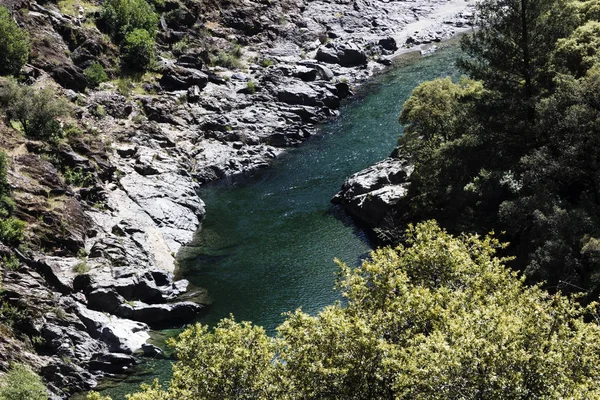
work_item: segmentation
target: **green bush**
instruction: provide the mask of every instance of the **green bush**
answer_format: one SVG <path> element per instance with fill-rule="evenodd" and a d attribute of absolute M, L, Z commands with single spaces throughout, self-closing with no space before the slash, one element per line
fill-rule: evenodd
<path fill-rule="evenodd" d="M 29 368 L 21 364 L 13 364 L 8 372 L 0 381 L 0 400 L 44 400 L 48 399 L 48 393 L 40 377 Z"/>
<path fill-rule="evenodd" d="M 98 63 L 94 63 L 87 68 L 86 68 L 84 72 L 87 78 L 88 82 L 90 86 L 95 87 L 104 82 L 108 81 L 108 77 L 102 65 Z"/>
<path fill-rule="evenodd" d="M 19 28 L 12 18 L 7 8 L 0 5 L 0 75 L 16 75 L 27 61 L 29 56 L 30 46 L 27 33 Z"/>
<path fill-rule="evenodd" d="M 250 94 L 254 94 L 256 92 L 257 88 L 256 82 L 255 82 L 251 80 L 247 82 L 247 90 Z"/>
<path fill-rule="evenodd" d="M 24 231 L 26 224 L 25 222 L 15 217 L 10 217 L 6 219 L 0 220 L 0 241 L 6 244 L 11 245 L 16 244 L 22 240 Z"/>
<path fill-rule="evenodd" d="M 63 174 L 65 179 L 65 182 L 73 186 L 80 187 L 88 187 L 93 185 L 94 181 L 94 175 L 90 172 L 85 172 L 79 167 L 72 168 L 66 167 Z"/>
<path fill-rule="evenodd" d="M 227 68 L 241 68 L 242 64 L 239 58 L 235 56 L 232 52 L 231 54 L 223 51 L 219 51 L 214 55 L 210 57 L 211 64 L 215 66 L 219 66 Z"/>
<path fill-rule="evenodd" d="M 121 63 L 124 68 L 135 71 L 142 71 L 147 69 L 154 59 L 154 40 L 150 34 L 145 29 L 137 29 L 127 34 L 121 45 Z"/>
<path fill-rule="evenodd" d="M 145 29 L 153 39 L 158 26 L 159 18 L 152 6 L 144 0 L 108 0 L 104 2 L 101 12 L 101 17 L 111 35 L 115 40 L 120 41 L 124 39 L 128 34 L 138 29 Z"/>
<path fill-rule="evenodd" d="M 0 88 L 0 105 L 4 110 L 5 115 L 8 121 L 14 121 L 20 123 L 24 133 L 29 137 L 45 139 L 54 141 L 62 137 L 62 130 L 56 118 L 68 115 L 70 112 L 70 107 L 67 101 L 62 98 L 57 98 L 54 91 L 48 87 L 40 90 L 27 86 L 22 86 L 18 84 L 13 80 L 8 80 L 3 87 Z"/>

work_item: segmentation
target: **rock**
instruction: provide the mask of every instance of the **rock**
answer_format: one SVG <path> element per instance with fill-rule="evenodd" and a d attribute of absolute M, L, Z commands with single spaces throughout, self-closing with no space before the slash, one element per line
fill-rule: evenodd
<path fill-rule="evenodd" d="M 89 368 L 93 371 L 100 371 L 112 374 L 124 374 L 134 366 L 136 365 L 135 357 L 119 353 L 103 353 L 101 354 L 97 354 L 89 361 Z"/>
<path fill-rule="evenodd" d="M 177 65 L 187 68 L 191 68 L 201 70 L 204 64 L 204 60 L 209 59 L 209 54 L 204 50 L 196 52 L 191 52 L 184 54 L 180 55 L 177 60 Z"/>
<path fill-rule="evenodd" d="M 103 341 L 111 352 L 130 354 L 140 349 L 150 337 L 148 333 L 149 329 L 148 325 L 139 322 L 107 315 L 101 312 L 90 310 L 78 302 L 75 307 L 75 311 L 80 320 L 85 324 L 87 331 L 91 337 Z"/>
<path fill-rule="evenodd" d="M 100 91 L 92 94 L 90 98 L 88 107 L 92 112 L 96 112 L 97 108 L 101 106 L 107 114 L 115 118 L 126 118 L 133 112 L 133 106 L 131 102 L 127 101 L 126 97 L 118 93 L 109 91 Z"/>
<path fill-rule="evenodd" d="M 51 75 L 59 84 L 65 88 L 80 92 L 84 91 L 88 84 L 87 78 L 79 68 L 75 66 L 71 65 L 63 65 L 61 66 L 55 67 L 52 71 Z"/>
<path fill-rule="evenodd" d="M 121 317 L 143 322 L 153 326 L 163 326 L 171 324 L 177 324 L 189 322 L 193 319 L 203 310 L 203 306 L 192 302 L 183 302 L 151 305 L 136 301 L 135 302 L 122 304 L 114 312 Z"/>
<path fill-rule="evenodd" d="M 366 64 L 367 62 L 367 54 L 359 46 L 354 43 L 348 43 L 344 44 L 340 43 L 334 44 L 330 44 L 320 47 L 317 52 L 317 60 L 320 61 L 331 64 L 338 64 L 345 67 L 354 67 Z"/>
<path fill-rule="evenodd" d="M 349 214 L 372 227 L 378 226 L 387 213 L 404 198 L 408 191 L 409 179 L 413 167 L 404 160 L 396 158 L 388 158 L 351 176 L 343 185 L 341 191 L 332 199 L 333 203 L 340 204 Z"/>
<path fill-rule="evenodd" d="M 174 65 L 168 68 L 163 74 L 163 75 L 159 81 L 159 83 L 163 89 L 172 91 L 175 90 L 186 90 L 192 86 L 196 86 L 200 89 L 203 89 L 207 84 L 209 79 L 206 74 L 196 69 L 186 68 Z"/>
<path fill-rule="evenodd" d="M 393 37 L 387 37 L 379 40 L 379 43 L 378 41 L 379 46 L 386 50 L 394 52 L 397 51 L 398 47 L 396 41 Z"/>
<path fill-rule="evenodd" d="M 88 39 L 71 53 L 71 57 L 73 61 L 78 67 L 82 68 L 86 68 L 98 59 L 103 50 L 104 46 L 94 39 Z"/>
<path fill-rule="evenodd" d="M 285 103 L 295 105 L 304 105 L 313 106 L 317 105 L 318 97 L 318 93 L 309 86 L 300 82 L 294 81 L 294 82 L 280 89 L 277 95 L 279 100 Z"/>
<path fill-rule="evenodd" d="M 194 85 L 187 89 L 187 98 L 188 102 L 192 103 L 196 103 L 200 100 L 200 96 L 201 90 L 198 85 Z"/>
<path fill-rule="evenodd" d="M 124 303 L 125 299 L 117 293 L 115 289 L 103 288 L 99 288 L 94 290 L 86 295 L 88 302 L 88 306 L 93 310 L 102 311 L 114 314 L 118 307 L 123 303 Z"/>
<path fill-rule="evenodd" d="M 143 355 L 146 357 L 160 358 L 164 358 L 165 356 L 163 351 L 158 347 L 154 345 L 150 344 L 143 344 L 142 347 Z"/>

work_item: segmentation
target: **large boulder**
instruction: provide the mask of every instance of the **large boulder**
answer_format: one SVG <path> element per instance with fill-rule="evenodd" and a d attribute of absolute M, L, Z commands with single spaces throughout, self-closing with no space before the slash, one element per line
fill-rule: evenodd
<path fill-rule="evenodd" d="M 348 213 L 362 222 L 372 227 L 378 226 L 389 211 L 401 201 L 406 195 L 408 190 L 410 174 L 414 168 L 404 160 L 395 158 L 388 158 L 355 174 L 346 180 L 338 194 L 332 199 L 333 203 L 341 205 Z"/>
<path fill-rule="evenodd" d="M 193 319 L 203 310 L 203 306 L 196 303 L 187 301 L 183 302 L 150 305 L 139 301 L 135 301 L 122 304 L 114 312 L 121 317 L 143 322 L 153 326 L 163 326 L 189 322 Z"/>
<path fill-rule="evenodd" d="M 190 87 L 195 85 L 202 89 L 207 85 L 209 78 L 204 72 L 191 68 L 185 68 L 174 64 L 165 70 L 159 82 L 163 89 L 171 91 L 176 90 L 186 90 Z"/>
<path fill-rule="evenodd" d="M 82 304 L 76 302 L 75 311 L 76 314 L 86 327 L 87 331 L 92 338 L 99 339 L 106 344 L 111 352 L 130 354 L 142 348 L 143 346 L 150 337 L 148 333 L 149 327 L 144 323 L 107 315 L 101 312 L 91 310 L 87 308 Z"/>
<path fill-rule="evenodd" d="M 305 83 L 298 81 L 293 81 L 289 84 L 281 88 L 277 94 L 279 101 L 293 105 L 297 105 L 316 106 L 319 99 L 319 94 L 315 90 Z"/>
<path fill-rule="evenodd" d="M 338 64 L 345 67 L 354 67 L 366 64 L 367 62 L 367 55 L 356 43 L 329 43 L 328 44 L 319 48 L 316 56 L 317 60 L 323 62 L 331 64 Z"/>
<path fill-rule="evenodd" d="M 81 69 L 73 65 L 62 65 L 54 68 L 51 74 L 55 81 L 65 88 L 80 92 L 84 91 L 88 84 L 87 78 L 83 73 Z"/>

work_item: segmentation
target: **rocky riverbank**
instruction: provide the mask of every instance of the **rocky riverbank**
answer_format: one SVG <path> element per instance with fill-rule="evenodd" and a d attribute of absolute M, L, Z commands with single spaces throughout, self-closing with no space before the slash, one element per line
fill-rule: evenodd
<path fill-rule="evenodd" d="M 54 86 L 74 104 L 77 126 L 85 130 L 54 146 L 25 138 L 9 126 L 0 125 L 2 145 L 12 160 L 8 177 L 13 191 L 18 217 L 28 222 L 26 247 L 0 249 L 3 258 L 2 317 L 10 322 L 10 331 L 0 340 L 0 367 L 5 370 L 11 361 L 26 362 L 41 374 L 57 399 L 93 387 L 102 376 L 128 371 L 136 362 L 135 354 L 157 355 L 160 350 L 144 344 L 151 328 L 192 322 L 204 306 L 183 299 L 188 283 L 174 278 L 176 252 L 191 240 L 204 215 L 204 204 L 196 193 L 200 185 L 266 166 L 287 148 L 298 145 L 315 133 L 317 124 L 337 115 L 340 102 L 402 50 L 448 38 L 471 23 L 470 3 L 455 0 L 443 1 L 390 2 L 361 0 L 336 2 L 292 0 L 273 2 L 230 1 L 223 3 L 167 0 L 167 6 L 177 18 L 162 19 L 157 44 L 160 56 L 154 73 L 145 75 L 138 82 L 112 81 L 91 90 L 82 70 L 95 61 L 114 68 L 114 48 L 91 23 L 100 2 L 83 2 L 73 10 L 51 1 L 14 0 L 7 3 L 19 24 L 30 33 L 34 53 L 24 72 L 24 79 L 37 86 Z M 240 53 L 235 65 L 217 66 L 214 57 L 224 57 L 235 47 Z M 398 174 L 379 178 L 395 182 L 405 170 L 399 167 Z"/>

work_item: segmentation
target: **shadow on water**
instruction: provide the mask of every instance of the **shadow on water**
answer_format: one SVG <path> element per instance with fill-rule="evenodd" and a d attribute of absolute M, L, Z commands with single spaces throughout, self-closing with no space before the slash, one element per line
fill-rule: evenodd
<path fill-rule="evenodd" d="M 398 118 L 402 105 L 414 87 L 423 81 L 456 74 L 455 59 L 458 53 L 457 47 L 448 47 L 425 59 L 412 55 L 400 62 L 395 69 L 362 87 L 357 97 L 342 107 L 340 117 L 322 126 L 319 134 L 300 147 L 292 149 L 275 161 L 273 166 L 244 177 L 203 187 L 199 196 L 206 202 L 207 215 L 192 243 L 179 253 L 180 274 L 194 285 L 206 289 L 213 301 L 207 314 L 200 319 L 202 323 L 213 325 L 231 313 L 239 320 L 248 320 L 264 327 L 271 335 L 284 318 L 281 314 L 301 307 L 305 312 L 314 313 L 341 297 L 333 290 L 337 268 L 333 261 L 337 258 L 354 267 L 368 256 L 371 246 L 370 238 L 338 208 L 331 205 L 330 200 L 347 177 L 389 155 L 402 132 Z M 171 362 L 152 360 L 144 367 L 153 369 L 153 376 L 167 381 L 171 373 Z M 136 390 L 138 383 L 130 378 L 105 393 L 112 395 L 115 400 L 123 398 L 123 394 Z"/>

